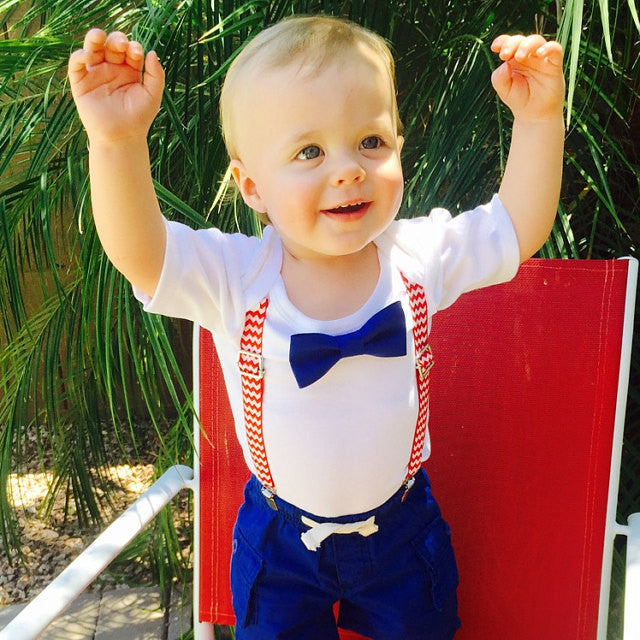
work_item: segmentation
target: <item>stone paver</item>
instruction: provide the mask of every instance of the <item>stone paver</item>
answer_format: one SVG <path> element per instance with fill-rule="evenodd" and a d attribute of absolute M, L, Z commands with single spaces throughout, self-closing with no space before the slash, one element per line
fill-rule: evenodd
<path fill-rule="evenodd" d="M 83 594 L 57 619 L 40 635 L 40 640 L 159 640 L 163 639 L 164 613 L 160 607 L 160 595 L 157 587 L 151 587 L 108 591 L 103 593 Z M 191 604 L 182 602 L 178 593 L 172 593 L 167 640 L 177 640 L 191 628 Z M 21 604 L 0 607 L 0 630 L 26 605 Z"/>
<path fill-rule="evenodd" d="M 40 635 L 40 640 L 93 640 L 100 609 L 100 594 L 81 594 L 62 615 L 52 622 L 50 626 Z M 7 606 L 0 608 L 0 630 L 26 605 L 20 604 Z M 121 640 L 128 636 L 120 636 Z"/>
<path fill-rule="evenodd" d="M 157 587 L 150 587 L 127 590 L 117 590 L 104 592 L 100 605 L 100 609 L 98 621 L 94 636 L 95 640 L 158 640 L 163 637 L 164 619 L 164 613 L 160 606 L 160 595 Z"/>
<path fill-rule="evenodd" d="M 169 621 L 169 626 L 167 640 L 177 640 L 191 629 L 192 623 L 192 612 L 193 608 L 191 598 L 185 599 L 181 599 L 181 593 L 174 591 L 171 598 Z"/>

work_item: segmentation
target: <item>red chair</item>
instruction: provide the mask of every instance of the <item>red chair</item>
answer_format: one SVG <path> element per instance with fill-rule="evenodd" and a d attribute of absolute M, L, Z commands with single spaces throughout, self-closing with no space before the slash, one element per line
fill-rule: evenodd
<path fill-rule="evenodd" d="M 591 640 L 605 637 L 613 538 L 625 529 L 615 524 L 615 516 L 637 266 L 635 261 L 578 261 L 530 260 L 512 282 L 466 294 L 450 308 L 434 316 L 431 338 L 436 364 L 433 370 L 430 428 L 433 455 L 425 464 L 444 515 L 451 525 L 459 566 L 460 640 L 494 640 L 499 637 L 520 640 Z M 234 624 L 228 585 L 232 527 L 248 474 L 235 435 L 229 406 L 210 333 L 198 330 L 196 360 L 199 409 L 203 432 L 200 442 L 200 513 L 199 538 L 200 567 L 197 615 L 202 622 Z M 640 639 L 640 626 L 636 632 L 627 637 Z M 361 637 L 345 633 L 344 638 Z"/>
<path fill-rule="evenodd" d="M 605 640 L 614 536 L 627 535 L 625 637 L 630 640 L 640 639 L 640 513 L 631 515 L 625 527 L 615 521 L 638 263 L 632 259 L 604 261 L 531 260 L 523 265 L 513 282 L 465 294 L 454 306 L 434 316 L 431 340 L 436 364 L 433 370 L 430 429 L 433 455 L 425 464 L 444 515 L 451 524 L 460 572 L 459 602 L 462 627 L 455 640 Z M 195 402 L 202 427 L 196 422 L 196 455 L 194 468 L 172 467 L 2 631 L 0 640 L 31 640 L 55 618 L 183 486 L 196 491 L 194 603 L 195 640 L 213 639 L 213 624 L 234 624 L 229 589 L 231 533 L 247 473 L 236 439 L 226 392 L 210 334 L 196 327 L 194 344 Z M 361 637 L 345 631 L 342 638 Z"/>

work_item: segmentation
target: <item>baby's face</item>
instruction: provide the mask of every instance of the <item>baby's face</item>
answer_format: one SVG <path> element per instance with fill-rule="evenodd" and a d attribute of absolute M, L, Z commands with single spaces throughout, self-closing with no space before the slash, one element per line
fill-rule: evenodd
<path fill-rule="evenodd" d="M 262 74 L 245 90 L 238 92 L 234 116 L 240 159 L 232 161 L 232 171 L 248 204 L 258 211 L 267 213 L 288 251 L 297 258 L 346 255 L 360 251 L 385 230 L 396 215 L 402 199 L 403 185 L 400 152 L 403 140 L 397 133 L 391 80 L 383 64 L 370 51 L 353 53 L 350 59 L 332 63 L 320 72 L 311 73 L 294 65 Z"/>

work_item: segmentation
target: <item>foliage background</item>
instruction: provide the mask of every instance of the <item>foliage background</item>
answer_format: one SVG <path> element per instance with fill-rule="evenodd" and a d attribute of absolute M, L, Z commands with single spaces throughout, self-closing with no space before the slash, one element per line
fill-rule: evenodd
<path fill-rule="evenodd" d="M 19 534 L 7 495 L 7 476 L 33 454 L 55 471 L 50 496 L 62 491 L 85 525 L 98 521 L 109 494 L 104 466 L 153 452 L 159 474 L 167 465 L 190 460 L 189 380 L 190 331 L 184 324 L 143 314 L 128 286 L 102 255 L 92 222 L 88 197 L 86 140 L 69 95 L 65 74 L 68 55 L 81 44 L 84 32 L 91 26 L 123 30 L 158 52 L 168 72 L 163 107 L 149 135 L 153 170 L 165 214 L 195 226 L 215 225 L 226 231 L 260 232 L 252 215 L 234 197 L 227 197 L 226 157 L 217 119 L 217 99 L 225 70 L 241 44 L 265 26 L 291 13 L 327 13 L 346 16 L 381 33 L 391 42 L 397 61 L 400 111 L 407 131 L 403 156 L 407 191 L 401 216 L 425 212 L 435 205 L 458 211 L 489 197 L 499 180 L 509 143 L 510 115 L 493 95 L 488 76 L 497 63 L 487 47 L 498 33 L 538 31 L 560 39 L 565 46 L 568 93 L 565 180 L 556 226 L 541 254 L 548 257 L 606 258 L 637 254 L 640 237 L 640 119 L 638 97 L 640 86 L 640 24 L 634 0 L 525 0 L 413 0 L 377 1 L 283 0 L 215 1 L 0 0 L 0 417 L 0 536 L 5 549 L 19 551 Z M 640 509 L 640 340 L 635 336 L 619 518 Z M 166 516 L 142 540 L 160 578 L 183 577 L 176 532 Z M 619 598 L 619 586 L 614 585 L 613 606 Z M 150 423 L 154 429 L 138 429 L 140 423 Z"/>

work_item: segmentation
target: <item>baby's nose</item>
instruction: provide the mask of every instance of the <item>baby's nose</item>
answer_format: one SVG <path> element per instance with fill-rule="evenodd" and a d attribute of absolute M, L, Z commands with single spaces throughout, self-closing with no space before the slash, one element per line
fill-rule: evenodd
<path fill-rule="evenodd" d="M 363 182 L 367 174 L 362 166 L 355 158 L 343 158 L 338 161 L 334 170 L 332 182 L 333 182 L 334 186 L 346 186 L 355 183 Z"/>

